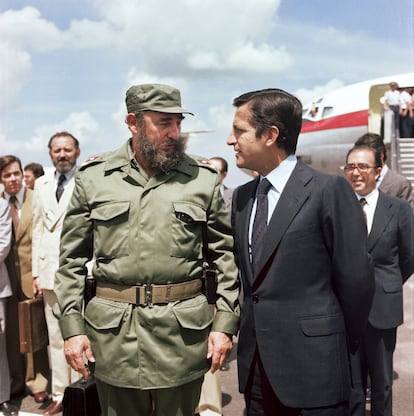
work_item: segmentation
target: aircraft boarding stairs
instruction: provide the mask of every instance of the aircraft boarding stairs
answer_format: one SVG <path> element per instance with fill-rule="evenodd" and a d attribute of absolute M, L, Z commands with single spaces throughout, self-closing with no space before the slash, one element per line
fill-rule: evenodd
<path fill-rule="evenodd" d="M 392 111 L 386 111 L 384 115 L 384 141 L 389 149 L 389 161 L 391 169 L 401 174 L 410 180 L 414 189 L 414 138 L 400 138 L 398 129 L 394 129 L 394 119 Z"/>
<path fill-rule="evenodd" d="M 399 173 L 409 179 L 414 187 L 414 138 L 399 138 L 399 152 L 400 156 L 399 161 L 400 166 Z"/>

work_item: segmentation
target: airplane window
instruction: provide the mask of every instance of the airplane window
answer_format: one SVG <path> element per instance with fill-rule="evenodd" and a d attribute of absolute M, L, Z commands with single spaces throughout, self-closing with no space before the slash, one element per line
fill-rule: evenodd
<path fill-rule="evenodd" d="M 322 114 L 322 118 L 324 118 L 328 116 L 333 113 L 333 107 L 324 107 L 323 110 Z"/>

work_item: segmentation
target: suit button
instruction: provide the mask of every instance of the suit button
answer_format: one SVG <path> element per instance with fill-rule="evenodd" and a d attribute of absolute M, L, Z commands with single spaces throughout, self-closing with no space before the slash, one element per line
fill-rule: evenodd
<path fill-rule="evenodd" d="M 258 303 L 259 299 L 260 298 L 256 295 L 253 295 L 252 299 L 253 301 L 253 303 Z"/>

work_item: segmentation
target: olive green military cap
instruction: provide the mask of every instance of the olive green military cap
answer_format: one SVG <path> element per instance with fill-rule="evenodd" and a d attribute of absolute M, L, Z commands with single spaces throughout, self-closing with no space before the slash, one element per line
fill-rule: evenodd
<path fill-rule="evenodd" d="M 135 113 L 143 111 L 154 111 L 166 113 L 185 113 L 193 115 L 194 114 L 182 107 L 181 100 L 181 95 L 179 90 L 171 86 L 160 84 L 143 84 L 130 87 L 126 93 L 126 104 L 128 113 Z"/>

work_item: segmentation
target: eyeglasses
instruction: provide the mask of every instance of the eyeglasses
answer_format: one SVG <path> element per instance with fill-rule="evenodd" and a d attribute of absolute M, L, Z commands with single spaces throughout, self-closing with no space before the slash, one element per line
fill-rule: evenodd
<path fill-rule="evenodd" d="M 369 170 L 367 169 L 375 168 L 375 166 L 369 166 L 368 164 L 364 163 L 355 163 L 351 164 L 346 164 L 343 168 L 345 172 L 350 172 L 354 171 L 355 167 L 360 172 L 366 172 Z"/>

